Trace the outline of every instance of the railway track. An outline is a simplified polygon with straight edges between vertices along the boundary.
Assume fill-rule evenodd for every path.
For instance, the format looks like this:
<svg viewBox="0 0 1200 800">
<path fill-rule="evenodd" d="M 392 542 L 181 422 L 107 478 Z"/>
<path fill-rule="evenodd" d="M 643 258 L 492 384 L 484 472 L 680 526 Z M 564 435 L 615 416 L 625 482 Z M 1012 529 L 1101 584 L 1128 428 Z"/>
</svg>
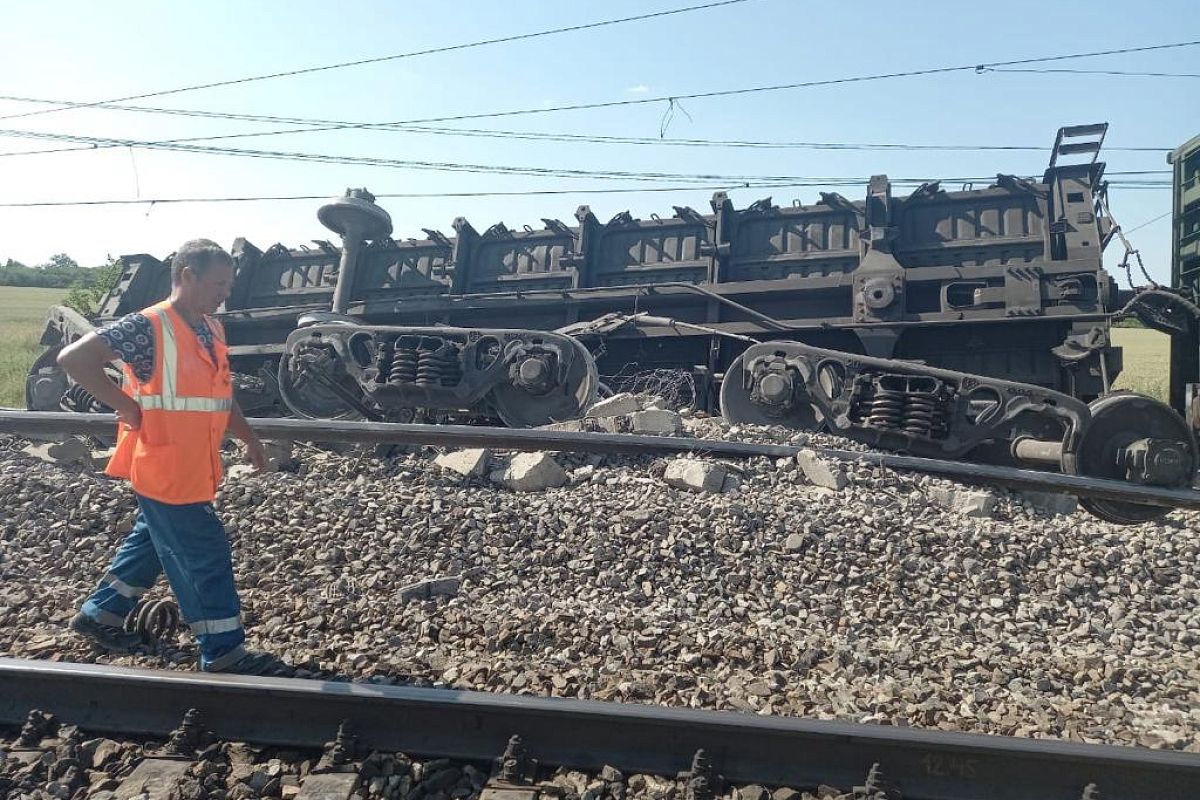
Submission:
<svg viewBox="0 0 1200 800">
<path fill-rule="evenodd" d="M 662 453 L 694 453 L 729 458 L 793 458 L 801 448 L 796 446 L 664 436 L 467 426 L 296 419 L 250 418 L 251 427 L 264 439 L 372 444 L 424 445 L 450 447 L 484 447 L 522 451 L 566 451 L 619 454 Z M 1167 508 L 1200 509 L 1200 489 L 1146 485 L 1125 481 L 984 464 L 884 453 L 824 448 L 817 451 L 820 456 L 831 461 L 868 463 L 901 471 L 920 472 L 970 483 L 1064 493 L 1080 497 L 1142 504 Z M 0 432 L 24 436 L 111 435 L 117 424 L 113 414 L 87 414 L 64 412 L 31 412 L 0 409 Z"/>
<path fill-rule="evenodd" d="M 221 740 L 314 750 L 327 746 L 324 771 L 313 770 L 289 797 L 349 798 L 370 765 L 363 754 L 378 751 L 496 766 L 481 795 L 486 800 L 548 800 L 563 793 L 538 781 L 549 766 L 561 766 L 609 776 L 595 797 L 624 798 L 627 788 L 613 791 L 613 775 L 655 774 L 678 788 L 656 796 L 697 800 L 753 794 L 734 787 L 789 787 L 797 792 L 826 787 L 822 795 L 881 800 L 1085 800 L 1111 799 L 1172 800 L 1200 797 L 1200 755 L 1175 752 L 648 706 L 355 683 L 221 676 L 0 658 L 0 728 L 27 728 L 25 761 L 38 759 L 38 710 L 87 733 L 166 739 L 168 746 L 160 752 L 150 747 L 131 774 L 114 779 L 113 798 L 167 798 L 203 755 L 195 735 L 204 728 Z M 538 775 L 510 743 L 513 735 L 542 767 Z M 357 755 L 346 750 L 347 730 L 357 736 Z M 19 742 L 7 758 L 22 758 Z M 41 750 L 62 744 L 52 739 Z"/>
</svg>

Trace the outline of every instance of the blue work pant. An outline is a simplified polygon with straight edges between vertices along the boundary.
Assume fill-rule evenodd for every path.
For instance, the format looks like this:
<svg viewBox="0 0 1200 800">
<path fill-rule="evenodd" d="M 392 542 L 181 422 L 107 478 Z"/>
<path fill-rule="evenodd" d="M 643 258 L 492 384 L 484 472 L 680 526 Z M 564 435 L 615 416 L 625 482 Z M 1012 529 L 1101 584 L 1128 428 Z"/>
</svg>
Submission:
<svg viewBox="0 0 1200 800">
<path fill-rule="evenodd" d="M 224 528 L 210 502 L 180 505 L 166 504 L 137 495 L 138 513 L 133 529 L 121 545 L 100 585 L 82 606 L 83 613 L 102 624 L 120 626 L 140 597 L 153 586 L 164 571 L 180 606 L 181 614 L 197 637 L 201 652 L 201 668 L 219 670 L 235 662 L 245 654 L 243 646 L 245 635 L 240 616 L 241 607 L 234 580 L 230 545 Z"/>
</svg>

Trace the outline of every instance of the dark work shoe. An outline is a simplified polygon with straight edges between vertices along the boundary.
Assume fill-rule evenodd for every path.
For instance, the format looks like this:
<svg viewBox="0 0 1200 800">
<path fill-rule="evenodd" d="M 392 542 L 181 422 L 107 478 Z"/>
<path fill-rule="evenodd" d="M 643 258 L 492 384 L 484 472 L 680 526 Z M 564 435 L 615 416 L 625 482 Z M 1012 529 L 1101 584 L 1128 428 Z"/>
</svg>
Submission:
<svg viewBox="0 0 1200 800">
<path fill-rule="evenodd" d="M 80 611 L 72 620 L 69 626 L 72 631 L 88 640 L 94 645 L 110 651 L 131 652 L 146 644 L 138 634 L 126 631 L 121 627 L 102 624 Z"/>
<path fill-rule="evenodd" d="M 210 666 L 205 666 L 204 671 L 217 673 L 259 676 L 280 677 L 289 676 L 292 672 L 291 668 L 274 655 L 260 651 L 246 651 L 242 657 L 230 664 L 214 668 Z"/>
</svg>

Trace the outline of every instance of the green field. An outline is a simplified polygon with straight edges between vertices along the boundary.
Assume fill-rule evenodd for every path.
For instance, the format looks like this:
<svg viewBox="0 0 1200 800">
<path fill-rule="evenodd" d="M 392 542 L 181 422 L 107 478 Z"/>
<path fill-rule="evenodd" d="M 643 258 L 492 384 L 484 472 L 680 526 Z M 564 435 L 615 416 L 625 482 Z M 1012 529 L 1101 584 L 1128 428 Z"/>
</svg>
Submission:
<svg viewBox="0 0 1200 800">
<path fill-rule="evenodd" d="M 25 407 L 24 386 L 27 370 L 41 351 L 39 343 L 48 307 L 62 301 L 67 290 L 0 286 L 0 407 Z M 1166 400 L 1169 356 L 1168 337 L 1155 331 L 1139 328 L 1114 328 L 1112 332 L 1114 343 L 1124 348 L 1124 369 L 1114 387 L 1133 390 Z"/>
<path fill-rule="evenodd" d="M 42 350 L 39 342 L 49 307 L 61 302 L 67 293 L 66 289 L 56 289 L 0 286 L 0 406 L 25 408 L 24 388 L 27 371 Z"/>
<path fill-rule="evenodd" d="M 1115 328 L 1111 331 L 1114 344 L 1123 348 L 1123 371 L 1115 382 L 1114 388 L 1134 391 L 1154 397 L 1166 402 L 1168 398 L 1169 357 L 1170 341 L 1166 334 L 1146 328 Z"/>
</svg>

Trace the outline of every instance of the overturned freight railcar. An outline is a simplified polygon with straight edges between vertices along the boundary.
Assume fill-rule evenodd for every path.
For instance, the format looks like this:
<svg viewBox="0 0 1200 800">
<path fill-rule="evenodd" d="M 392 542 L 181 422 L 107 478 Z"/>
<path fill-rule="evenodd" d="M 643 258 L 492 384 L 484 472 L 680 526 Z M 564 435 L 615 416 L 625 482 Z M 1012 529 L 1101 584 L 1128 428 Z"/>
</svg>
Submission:
<svg viewBox="0 0 1200 800">
<path fill-rule="evenodd" d="M 1041 178 L 999 175 L 992 186 L 951 191 L 933 182 L 901 195 L 883 175 L 872 177 L 861 200 L 824 192 L 816 204 L 775 205 L 769 197 L 739 209 L 723 192 L 713 195 L 711 214 L 678 205 L 671 216 L 639 220 L 624 212 L 603 222 L 586 206 L 578 207 L 573 224 L 547 218 L 542 229 L 495 224 L 481 231 L 463 218 L 454 219 L 451 235 L 425 228 L 423 239 L 392 239 L 390 218 L 362 191 L 322 208 L 322 221 L 344 238 L 292 249 L 278 244 L 264 250 L 241 238 L 232 247 L 238 265 L 234 290 L 220 316 L 228 333 L 240 400 L 249 413 L 408 420 L 446 414 L 498 417 L 513 425 L 539 424 L 570 416 L 606 387 L 614 389 L 631 377 L 665 369 L 683 375 L 695 406 L 714 408 L 725 371 L 753 341 L 792 340 L 823 348 L 1036 384 L 1087 401 L 1103 394 L 1121 369 L 1120 349 L 1110 346 L 1108 323 L 1117 295 L 1100 257 L 1114 226 L 1103 213 L 1104 165 L 1096 160 L 1105 125 L 1063 128 Z M 56 308 L 42 342 L 48 348 L 29 375 L 28 405 L 37 411 L 95 406 L 53 363 L 56 350 L 95 325 L 149 305 L 169 292 L 169 258 L 124 256 L 125 272 L 93 320 Z"/>
</svg>

